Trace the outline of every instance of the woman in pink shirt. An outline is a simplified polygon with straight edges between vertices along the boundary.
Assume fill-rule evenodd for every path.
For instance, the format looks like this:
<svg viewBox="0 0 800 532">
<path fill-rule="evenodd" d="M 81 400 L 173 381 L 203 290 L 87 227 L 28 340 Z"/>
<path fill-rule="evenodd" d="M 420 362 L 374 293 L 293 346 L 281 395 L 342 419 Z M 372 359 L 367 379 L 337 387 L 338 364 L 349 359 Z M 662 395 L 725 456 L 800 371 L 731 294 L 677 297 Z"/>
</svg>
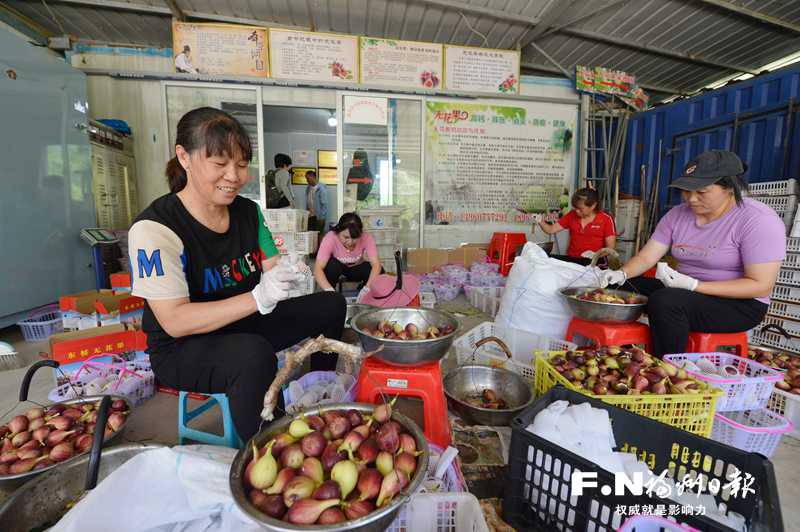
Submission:
<svg viewBox="0 0 800 532">
<path fill-rule="evenodd" d="M 769 206 L 741 194 L 748 188 L 742 177 L 746 168 L 738 157 L 730 151 L 713 150 L 701 154 L 687 165 L 682 175 L 669 186 L 682 190 L 683 203 L 673 208 L 661 219 L 652 236 L 642 250 L 619 270 L 602 272 L 601 286 L 621 285 L 649 296 L 647 311 L 650 322 L 654 355 L 685 352 L 690 332 L 724 333 L 746 331 L 758 325 L 764 317 L 786 248 L 785 224 Z M 658 261 L 669 252 L 679 262 L 677 271 Z M 658 263 L 656 279 L 637 278 Z"/>
<path fill-rule="evenodd" d="M 342 275 L 349 281 L 359 281 L 360 286 L 368 289 L 375 278 L 382 273 L 382 269 L 374 239 L 370 234 L 364 231 L 362 221 L 356 213 L 345 213 L 340 218 L 336 226 L 324 236 L 317 252 L 314 270 L 314 276 L 318 285 L 325 291 L 333 291 L 339 279 Z"/>
</svg>

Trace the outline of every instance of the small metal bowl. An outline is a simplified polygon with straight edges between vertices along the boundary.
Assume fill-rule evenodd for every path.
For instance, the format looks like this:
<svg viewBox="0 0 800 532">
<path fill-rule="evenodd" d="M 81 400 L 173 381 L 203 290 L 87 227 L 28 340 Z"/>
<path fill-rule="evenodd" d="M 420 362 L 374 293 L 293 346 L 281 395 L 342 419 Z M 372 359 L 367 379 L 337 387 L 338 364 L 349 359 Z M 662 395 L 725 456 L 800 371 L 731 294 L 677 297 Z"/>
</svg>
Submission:
<svg viewBox="0 0 800 532">
<path fill-rule="evenodd" d="M 446 375 L 443 380 L 444 391 L 451 408 L 460 414 L 462 418 L 474 424 L 492 426 L 502 426 L 509 425 L 513 418 L 525 409 L 534 401 L 534 397 L 531 384 L 518 374 L 506 369 L 480 365 L 466 365 L 459 367 Z M 481 393 L 487 388 L 494 390 L 498 397 L 506 402 L 511 408 L 501 410 L 484 408 L 472 405 L 463 399 Z"/>
<path fill-rule="evenodd" d="M 405 366 L 415 366 L 439 360 L 445 356 L 453 342 L 458 328 L 458 320 L 450 314 L 438 310 L 412 307 L 397 307 L 364 311 L 352 319 L 352 328 L 359 336 L 363 350 L 370 353 L 383 346 L 382 350 L 376 352 L 373 356 L 390 364 Z M 435 326 L 441 329 L 446 326 L 453 327 L 453 332 L 433 339 L 419 340 L 398 340 L 375 337 L 365 331 L 376 328 L 382 320 L 393 321 L 406 325 L 412 323 L 421 328 Z"/>
<path fill-rule="evenodd" d="M 613 323 L 626 323 L 636 321 L 643 313 L 647 304 L 647 297 L 629 291 L 606 289 L 604 291 L 624 298 L 634 296 L 641 299 L 642 303 L 630 304 L 607 303 L 578 299 L 577 296 L 587 291 L 596 290 L 596 287 L 571 287 L 560 290 L 572 312 L 578 318 L 589 321 Z"/>
</svg>

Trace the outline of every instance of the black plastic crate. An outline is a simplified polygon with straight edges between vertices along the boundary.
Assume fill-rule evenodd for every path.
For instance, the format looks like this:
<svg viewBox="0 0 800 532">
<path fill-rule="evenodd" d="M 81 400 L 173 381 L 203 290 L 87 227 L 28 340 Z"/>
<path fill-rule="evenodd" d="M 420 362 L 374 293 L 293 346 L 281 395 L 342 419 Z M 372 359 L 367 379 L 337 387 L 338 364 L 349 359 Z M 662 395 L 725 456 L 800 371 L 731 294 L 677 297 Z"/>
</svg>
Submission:
<svg viewBox="0 0 800 532">
<path fill-rule="evenodd" d="M 744 497 L 733 497 L 726 491 L 715 495 L 717 502 L 744 516 L 751 532 L 783 532 L 783 525 L 777 488 L 772 463 L 762 455 L 746 452 L 681 430 L 569 390 L 560 385 L 551 389 L 512 422 L 512 437 L 509 458 L 509 478 L 503 504 L 503 518 L 518 530 L 533 530 L 585 532 L 613 532 L 628 518 L 615 513 L 617 506 L 675 504 L 669 500 L 646 495 L 604 495 L 599 487 L 614 486 L 614 476 L 589 461 L 526 430 L 539 412 L 556 400 L 565 400 L 572 404 L 588 403 L 608 411 L 618 450 L 634 452 L 657 474 L 667 469 L 669 477 L 681 479 L 687 474 L 719 479 L 722 486 L 728 482 L 726 478 L 736 466 L 744 478 L 748 472 L 755 479 L 750 487 L 756 491 Z M 677 521 L 704 531 L 738 532 L 708 517 L 700 515 L 678 515 Z M 571 474 L 577 472 L 597 472 L 597 488 L 585 488 L 580 496 L 572 495 Z"/>
</svg>

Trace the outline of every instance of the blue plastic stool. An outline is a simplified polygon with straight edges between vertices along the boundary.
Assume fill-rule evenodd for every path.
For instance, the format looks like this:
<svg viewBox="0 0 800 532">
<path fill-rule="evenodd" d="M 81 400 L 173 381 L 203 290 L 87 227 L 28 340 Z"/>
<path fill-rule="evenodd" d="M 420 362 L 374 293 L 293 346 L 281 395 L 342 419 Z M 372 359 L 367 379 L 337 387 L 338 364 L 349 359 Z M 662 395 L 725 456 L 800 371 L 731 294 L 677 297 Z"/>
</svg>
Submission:
<svg viewBox="0 0 800 532">
<path fill-rule="evenodd" d="M 179 395 L 178 416 L 178 439 L 180 445 L 184 444 L 184 440 L 188 439 L 205 444 L 224 446 L 237 449 L 242 447 L 242 443 L 235 429 L 229 407 L 227 396 L 223 394 L 211 394 L 205 402 L 193 410 L 189 410 L 187 406 L 188 398 L 188 392 L 180 391 Z M 222 413 L 223 425 L 223 436 L 205 432 L 188 427 L 188 422 L 218 404 Z"/>
</svg>

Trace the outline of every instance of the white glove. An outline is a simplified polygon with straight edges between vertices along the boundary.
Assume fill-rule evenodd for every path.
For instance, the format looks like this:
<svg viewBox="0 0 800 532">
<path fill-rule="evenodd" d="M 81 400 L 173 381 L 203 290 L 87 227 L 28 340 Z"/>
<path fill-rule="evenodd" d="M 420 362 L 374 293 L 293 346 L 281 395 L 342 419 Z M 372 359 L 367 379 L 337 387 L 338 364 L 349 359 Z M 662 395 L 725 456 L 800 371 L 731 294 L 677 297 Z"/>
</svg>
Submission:
<svg viewBox="0 0 800 532">
<path fill-rule="evenodd" d="M 691 291 L 695 291 L 699 283 L 697 279 L 681 273 L 669 267 L 667 263 L 663 262 L 658 262 L 657 267 L 656 278 L 662 282 L 666 287 L 683 289 Z"/>
<path fill-rule="evenodd" d="M 263 315 L 270 313 L 280 301 L 288 299 L 290 290 L 297 274 L 291 271 L 291 269 L 281 263 L 262 273 L 259 283 L 251 292 L 257 304 L 258 311 Z"/>
<path fill-rule="evenodd" d="M 364 299 L 370 291 L 370 287 L 364 286 L 359 292 L 356 299 L 357 303 L 362 303 Z"/>
<path fill-rule="evenodd" d="M 581 253 L 581 257 L 584 258 L 589 259 L 593 259 L 595 254 L 595 252 L 588 250 Z"/>
<path fill-rule="evenodd" d="M 621 285 L 625 283 L 627 279 L 627 276 L 623 270 L 603 270 L 600 275 L 600 287 L 605 288 L 610 285 Z"/>
</svg>

